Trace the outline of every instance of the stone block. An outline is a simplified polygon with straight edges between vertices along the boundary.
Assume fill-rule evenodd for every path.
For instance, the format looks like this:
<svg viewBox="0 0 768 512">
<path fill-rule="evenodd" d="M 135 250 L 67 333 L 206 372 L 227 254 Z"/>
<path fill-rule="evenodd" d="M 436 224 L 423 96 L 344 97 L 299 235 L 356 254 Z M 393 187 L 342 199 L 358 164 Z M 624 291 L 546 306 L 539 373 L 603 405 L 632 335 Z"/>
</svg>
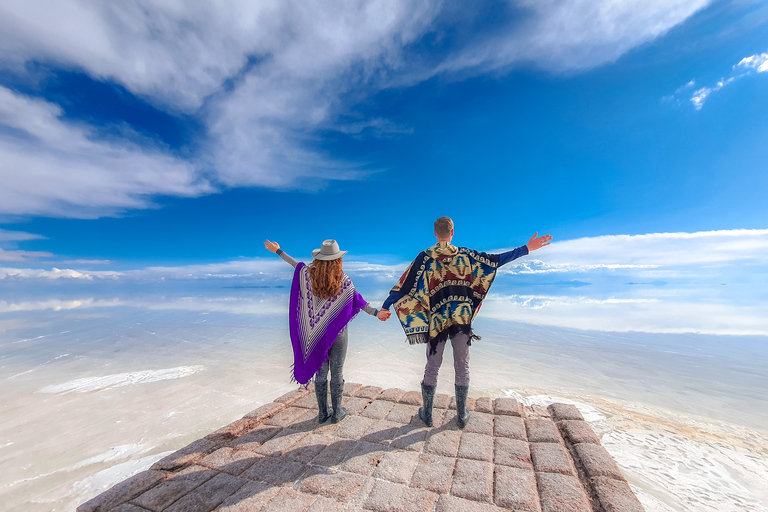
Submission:
<svg viewBox="0 0 768 512">
<path fill-rule="evenodd" d="M 285 453 L 284 458 L 286 460 L 308 463 L 311 461 L 329 445 L 333 442 L 333 438 L 330 434 L 310 433 Z"/>
<path fill-rule="evenodd" d="M 386 400 L 394 402 L 398 402 L 407 391 L 397 388 L 388 388 L 390 389 L 385 389 L 377 399 L 380 400 Z"/>
<path fill-rule="evenodd" d="M 165 509 L 165 512 L 209 512 L 245 485 L 248 481 L 231 475 L 220 473 L 212 478 Z"/>
<path fill-rule="evenodd" d="M 222 502 L 216 509 L 217 512 L 258 512 L 263 510 L 265 505 L 275 496 L 276 496 L 281 488 L 259 482 L 249 482 L 242 487 L 234 494 Z"/>
<path fill-rule="evenodd" d="M 540 512 L 540 505 L 535 476 L 534 471 L 504 466 L 496 466 L 495 477 L 495 487 L 494 501 L 497 506 L 510 509 L 521 512 Z"/>
<path fill-rule="evenodd" d="M 371 475 L 383 456 L 385 449 L 382 445 L 367 442 L 363 441 L 359 441 L 355 447 L 350 451 L 345 461 L 339 467 L 341 470 L 366 476 Z"/>
<path fill-rule="evenodd" d="M 494 416 L 486 413 L 472 412 L 463 430 L 466 433 L 474 433 L 488 435 L 493 435 L 493 424 Z"/>
<path fill-rule="evenodd" d="M 442 494 L 448 493 L 450 491 L 453 472 L 456 459 L 449 457 L 445 457 L 428 453 L 422 453 L 419 457 L 418 461 L 410 482 L 410 486 L 415 487 Z"/>
<path fill-rule="evenodd" d="M 316 500 L 311 505 L 307 512 L 341 512 L 344 510 L 345 504 L 334 499 L 322 497 L 323 496 L 316 496 Z"/>
<path fill-rule="evenodd" d="M 165 472 L 153 470 L 147 470 L 139 473 L 121 482 L 79 506 L 76 512 L 104 512 L 134 498 L 162 481 L 167 477 Z"/>
<path fill-rule="evenodd" d="M 488 397 L 480 397 L 475 400 L 475 411 L 479 412 L 492 414 L 494 411 L 493 404 L 492 400 Z"/>
<path fill-rule="evenodd" d="M 531 470 L 533 469 L 529 448 L 529 443 L 520 440 L 509 438 L 498 437 L 494 439 L 494 463 L 498 465 L 502 465 Z"/>
<path fill-rule="evenodd" d="M 563 437 L 573 444 L 587 443 L 596 444 L 600 444 L 600 440 L 587 422 L 579 420 L 563 420 L 557 423 L 563 436 Z"/>
<path fill-rule="evenodd" d="M 364 398 L 370 400 L 374 400 L 380 395 L 383 390 L 381 387 L 373 386 L 364 386 L 359 389 L 357 389 L 353 395 L 360 398 Z"/>
<path fill-rule="evenodd" d="M 357 441 L 332 437 L 325 447 L 310 461 L 314 465 L 333 467 L 342 463 L 351 450 L 355 447 Z"/>
<path fill-rule="evenodd" d="M 530 443 L 529 447 L 535 472 L 559 473 L 576 476 L 575 468 L 569 453 L 563 445 L 556 443 Z"/>
<path fill-rule="evenodd" d="M 449 457 L 456 457 L 461 436 L 461 432 L 457 430 L 452 430 L 432 429 L 429 434 L 425 445 L 424 450 L 426 452 Z"/>
<path fill-rule="evenodd" d="M 341 502 L 347 502 L 351 500 L 365 480 L 362 476 L 345 473 L 341 473 L 329 468 L 323 467 L 310 467 L 297 483 L 296 488 L 305 493 L 332 498 Z"/>
<path fill-rule="evenodd" d="M 265 419 L 269 418 L 273 416 L 285 408 L 285 404 L 277 402 L 272 402 L 263 405 L 245 415 L 244 418 L 253 419 L 257 421 L 261 421 Z"/>
<path fill-rule="evenodd" d="M 525 422 L 527 437 L 529 442 L 534 443 L 542 442 L 543 443 L 562 443 L 562 439 L 556 426 L 553 420 L 541 418 L 526 418 Z"/>
<path fill-rule="evenodd" d="M 405 483 L 409 482 L 414 471 L 419 458 L 419 454 L 413 451 L 397 450 L 384 453 L 382 458 L 372 474 L 373 477 L 382 479 L 397 483 Z"/>
<path fill-rule="evenodd" d="M 421 452 L 423 450 L 429 430 L 427 427 L 423 426 L 404 425 L 398 430 L 390 444 L 390 447 L 394 449 L 403 449 L 417 452 Z"/>
<path fill-rule="evenodd" d="M 289 450 L 300 441 L 309 434 L 307 433 L 286 428 L 276 435 L 256 448 L 253 452 L 263 455 L 277 457 L 282 455 Z"/>
<path fill-rule="evenodd" d="M 321 426 L 318 421 L 318 410 L 306 409 L 305 415 L 301 416 L 292 424 L 287 427 L 299 431 L 308 432 L 316 429 Z M 331 423 L 326 421 L 326 425 Z"/>
<path fill-rule="evenodd" d="M 175 452 L 167 456 L 153 464 L 150 469 L 159 470 L 174 471 L 186 465 L 195 464 L 220 447 L 220 444 L 208 439 L 203 438 L 195 441 Z"/>
<path fill-rule="evenodd" d="M 434 510 L 437 494 L 422 489 L 406 487 L 381 480 L 376 480 L 373 487 L 365 502 L 365 509 L 377 512 L 430 512 Z"/>
<path fill-rule="evenodd" d="M 522 408 L 520 403 L 516 399 L 505 397 L 504 397 L 494 399 L 494 411 L 496 415 L 522 416 Z"/>
<path fill-rule="evenodd" d="M 453 496 L 446 494 L 444 494 L 439 497 L 435 512 L 503 512 L 507 509 L 502 509 L 488 503 L 473 501 Z"/>
<path fill-rule="evenodd" d="M 205 457 L 200 461 L 200 465 L 219 471 L 234 475 L 239 475 L 246 469 L 251 466 L 260 455 L 244 450 L 235 450 L 229 447 L 225 447 L 219 449 Z"/>
<path fill-rule="evenodd" d="M 384 418 L 394 406 L 395 402 L 377 399 L 366 406 L 366 407 L 361 413 L 362 416 L 378 420 Z"/>
<path fill-rule="evenodd" d="M 483 461 L 489 462 L 493 462 L 494 458 L 494 441 L 492 436 L 468 432 L 464 432 L 461 436 L 457 457 Z"/>
<path fill-rule="evenodd" d="M 474 460 L 464 459 L 456 459 L 456 461 L 451 489 L 451 494 L 458 497 L 475 501 L 489 502 L 493 502 L 493 492 L 494 466 L 492 463 Z"/>
<path fill-rule="evenodd" d="M 539 473 L 537 476 L 539 494 L 542 512 L 592 512 L 592 507 L 583 487 L 579 481 L 575 476 L 553 473 Z"/>
<path fill-rule="evenodd" d="M 348 397 L 343 400 L 343 405 L 347 410 L 348 415 L 358 415 L 373 401 L 367 398 L 356 397 Z"/>
<path fill-rule="evenodd" d="M 534 404 L 534 405 L 530 406 L 530 417 L 551 418 L 551 414 L 547 408 L 543 406 Z"/>
<path fill-rule="evenodd" d="M 433 408 L 438 409 L 446 409 L 450 403 L 452 396 L 447 394 L 439 393 L 434 396 Z"/>
<path fill-rule="evenodd" d="M 238 450 L 245 450 L 254 451 L 259 448 L 262 444 L 275 436 L 282 431 L 281 427 L 265 425 L 261 425 L 244 434 L 232 442 L 232 447 Z"/>
<path fill-rule="evenodd" d="M 281 488 L 275 497 L 266 504 L 262 511 L 265 512 L 306 512 L 315 501 L 317 497 L 289 488 Z"/>
<path fill-rule="evenodd" d="M 336 437 L 348 439 L 360 439 L 365 431 L 374 423 L 374 420 L 358 416 L 347 416 L 343 421 L 338 424 L 338 428 L 333 432 Z"/>
<path fill-rule="evenodd" d="M 242 435 L 260 423 L 256 420 L 248 418 L 242 418 L 219 429 L 210 434 L 206 435 L 205 438 L 211 440 L 220 444 L 228 442 Z"/>
<path fill-rule="evenodd" d="M 279 412 L 272 417 L 264 421 L 264 425 L 270 425 L 284 428 L 288 427 L 297 422 L 308 413 L 308 409 L 297 407 L 287 407 L 287 408 Z"/>
<path fill-rule="evenodd" d="M 412 405 L 421 406 L 422 404 L 422 395 L 420 391 L 408 391 L 400 398 L 399 403 L 408 405 Z"/>
<path fill-rule="evenodd" d="M 388 445 L 390 441 L 394 438 L 397 433 L 402 426 L 401 424 L 384 420 L 374 420 L 372 424 L 365 431 L 360 439 L 367 442 Z"/>
<path fill-rule="evenodd" d="M 313 392 L 301 386 L 299 388 L 282 395 L 274 400 L 276 402 L 283 403 L 289 405 L 301 398 Z"/>
<path fill-rule="evenodd" d="M 318 410 L 317 398 L 315 392 L 304 396 L 291 404 L 291 407 L 297 407 L 309 409 L 314 410 Z M 328 397 L 328 402 L 330 405 L 330 394 Z"/>
<path fill-rule="evenodd" d="M 627 483 L 624 481 L 601 476 L 592 479 L 592 485 L 596 496 L 603 508 L 605 512 L 644 512 L 644 509 L 639 501 Z"/>
<path fill-rule="evenodd" d="M 281 458 L 265 457 L 261 457 L 254 462 L 251 466 L 240 475 L 241 478 L 245 478 L 278 486 L 291 486 L 306 469 L 306 465 L 299 462 L 286 461 Z"/>
<path fill-rule="evenodd" d="M 132 500 L 135 504 L 153 511 L 161 511 L 191 491 L 215 476 L 218 473 L 202 466 L 193 465 L 175 474 L 171 474 L 163 481 L 157 484 Z"/>
<path fill-rule="evenodd" d="M 555 403 L 548 406 L 548 409 L 554 419 L 558 421 L 563 420 L 579 420 L 583 421 L 584 419 L 580 412 L 574 405 L 558 403 Z"/>
<path fill-rule="evenodd" d="M 358 383 L 346 383 L 344 384 L 343 395 L 346 396 L 354 396 L 354 395 L 357 391 L 363 387 L 363 385 Z"/>
<path fill-rule="evenodd" d="M 528 441 L 525 425 L 522 418 L 511 416 L 495 416 L 493 420 L 494 434 L 497 437 L 506 437 L 524 441 Z"/>
<path fill-rule="evenodd" d="M 466 400 L 465 406 L 466 410 L 471 411 L 475 411 L 475 399 L 468 397 Z M 451 398 L 448 407 L 448 409 L 452 410 L 456 410 L 456 401 L 455 396 Z"/>
<path fill-rule="evenodd" d="M 117 507 L 110 509 L 110 512 L 150 512 L 148 510 L 130 503 L 125 503 Z"/>
<path fill-rule="evenodd" d="M 584 470 L 588 478 L 593 478 L 603 476 L 612 478 L 623 481 L 624 477 L 614 460 L 606 450 L 602 446 L 593 444 L 583 443 L 574 445 L 575 456 L 578 462 Z"/>
<path fill-rule="evenodd" d="M 398 403 L 389 411 L 385 417 L 386 420 L 408 425 L 418 412 L 418 407 L 416 406 Z"/>
</svg>

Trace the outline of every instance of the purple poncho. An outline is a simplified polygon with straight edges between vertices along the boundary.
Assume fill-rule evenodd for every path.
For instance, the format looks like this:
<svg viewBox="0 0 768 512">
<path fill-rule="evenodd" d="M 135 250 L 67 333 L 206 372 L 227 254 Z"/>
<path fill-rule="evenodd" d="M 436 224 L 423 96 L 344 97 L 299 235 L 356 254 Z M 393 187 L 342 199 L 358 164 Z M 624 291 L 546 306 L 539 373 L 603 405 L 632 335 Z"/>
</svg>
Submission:
<svg viewBox="0 0 768 512">
<path fill-rule="evenodd" d="M 328 353 L 337 336 L 367 303 L 355 289 L 349 277 L 345 274 L 342 279 L 341 290 L 337 295 L 329 299 L 321 299 L 312 294 L 308 267 L 300 262 L 295 269 L 290 298 L 290 310 L 289 314 L 290 332 L 294 355 L 293 371 L 295 380 L 306 385 L 328 357 Z"/>
</svg>

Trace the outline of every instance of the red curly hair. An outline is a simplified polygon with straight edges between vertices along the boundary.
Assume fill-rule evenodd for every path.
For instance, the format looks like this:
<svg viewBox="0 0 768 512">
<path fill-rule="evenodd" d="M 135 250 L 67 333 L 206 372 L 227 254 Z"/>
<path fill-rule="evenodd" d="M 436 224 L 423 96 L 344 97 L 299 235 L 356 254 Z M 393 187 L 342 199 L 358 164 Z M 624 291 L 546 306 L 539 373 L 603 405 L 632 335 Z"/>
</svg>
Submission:
<svg viewBox="0 0 768 512">
<path fill-rule="evenodd" d="M 338 294 L 341 290 L 341 284 L 343 275 L 342 266 L 342 258 L 328 261 L 314 259 L 309 267 L 309 271 L 311 284 L 312 293 L 316 296 L 322 299 L 328 299 Z"/>
</svg>

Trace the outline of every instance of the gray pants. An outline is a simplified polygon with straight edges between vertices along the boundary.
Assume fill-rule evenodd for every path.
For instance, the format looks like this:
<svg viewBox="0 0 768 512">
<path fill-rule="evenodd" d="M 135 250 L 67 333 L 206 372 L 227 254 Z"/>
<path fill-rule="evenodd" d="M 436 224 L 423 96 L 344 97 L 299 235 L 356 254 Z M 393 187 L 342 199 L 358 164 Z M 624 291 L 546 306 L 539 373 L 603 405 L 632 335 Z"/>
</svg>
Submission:
<svg viewBox="0 0 768 512">
<path fill-rule="evenodd" d="M 323 384 L 327 382 L 329 369 L 331 373 L 331 387 L 338 386 L 343 383 L 343 367 L 346 357 L 348 342 L 348 331 L 346 326 L 337 337 L 329 351 L 329 358 L 323 362 L 321 368 L 316 372 L 315 379 L 316 384 Z"/>
<path fill-rule="evenodd" d="M 468 334 L 459 333 L 450 339 L 453 349 L 455 376 L 455 384 L 461 386 L 469 386 L 469 347 L 468 343 L 469 338 Z M 443 353 L 447 342 L 437 344 L 437 349 L 435 354 L 430 355 L 430 345 L 427 343 L 427 362 L 423 381 L 425 385 L 436 386 L 438 374 L 443 358 Z"/>
</svg>

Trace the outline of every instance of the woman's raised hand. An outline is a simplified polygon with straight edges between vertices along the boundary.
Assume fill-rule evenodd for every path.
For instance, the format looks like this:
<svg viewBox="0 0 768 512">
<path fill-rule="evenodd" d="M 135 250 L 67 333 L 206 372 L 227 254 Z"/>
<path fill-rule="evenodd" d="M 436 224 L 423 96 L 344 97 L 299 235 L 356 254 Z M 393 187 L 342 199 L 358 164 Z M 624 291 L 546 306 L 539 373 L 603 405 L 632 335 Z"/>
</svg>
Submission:
<svg viewBox="0 0 768 512">
<path fill-rule="evenodd" d="M 276 253 L 280 248 L 279 244 L 276 242 L 272 242 L 268 240 L 267 239 L 264 243 L 266 249 L 274 253 Z"/>
</svg>

